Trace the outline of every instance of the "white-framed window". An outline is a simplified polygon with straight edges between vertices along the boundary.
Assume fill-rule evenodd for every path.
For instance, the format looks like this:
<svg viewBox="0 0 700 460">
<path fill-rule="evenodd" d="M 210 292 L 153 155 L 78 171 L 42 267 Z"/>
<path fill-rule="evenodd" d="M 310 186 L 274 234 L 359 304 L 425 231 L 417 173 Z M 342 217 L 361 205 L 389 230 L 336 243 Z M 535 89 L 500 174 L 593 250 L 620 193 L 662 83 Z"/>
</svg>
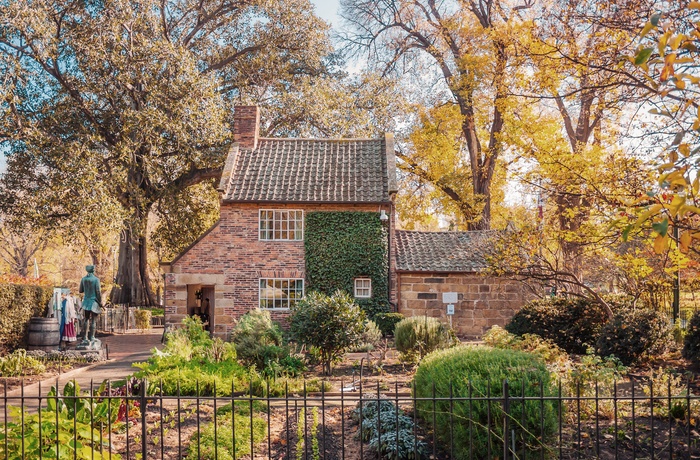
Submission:
<svg viewBox="0 0 700 460">
<path fill-rule="evenodd" d="M 356 278 L 354 281 L 354 298 L 370 298 L 372 294 L 371 287 L 371 278 Z"/>
<path fill-rule="evenodd" d="M 261 278 L 259 281 L 259 307 L 262 309 L 289 309 L 299 299 L 303 298 L 304 294 L 304 279 L 291 278 Z"/>
<path fill-rule="evenodd" d="M 261 209 L 259 212 L 259 240 L 303 240 L 303 210 L 275 210 Z"/>
</svg>

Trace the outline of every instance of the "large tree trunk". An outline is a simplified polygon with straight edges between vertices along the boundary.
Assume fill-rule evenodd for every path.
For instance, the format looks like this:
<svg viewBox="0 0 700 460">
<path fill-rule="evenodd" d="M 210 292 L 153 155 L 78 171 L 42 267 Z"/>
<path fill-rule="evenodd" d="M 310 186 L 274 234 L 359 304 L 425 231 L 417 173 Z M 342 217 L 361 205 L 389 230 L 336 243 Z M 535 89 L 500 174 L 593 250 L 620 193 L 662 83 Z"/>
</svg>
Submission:
<svg viewBox="0 0 700 460">
<path fill-rule="evenodd" d="M 134 234 L 130 227 L 127 223 L 120 239 L 118 263 L 118 270 L 114 286 L 111 292 L 111 301 L 115 304 L 146 305 L 151 306 L 156 304 L 155 296 L 151 289 L 148 273 L 147 260 L 147 252 L 145 230 L 138 235 Z"/>
</svg>

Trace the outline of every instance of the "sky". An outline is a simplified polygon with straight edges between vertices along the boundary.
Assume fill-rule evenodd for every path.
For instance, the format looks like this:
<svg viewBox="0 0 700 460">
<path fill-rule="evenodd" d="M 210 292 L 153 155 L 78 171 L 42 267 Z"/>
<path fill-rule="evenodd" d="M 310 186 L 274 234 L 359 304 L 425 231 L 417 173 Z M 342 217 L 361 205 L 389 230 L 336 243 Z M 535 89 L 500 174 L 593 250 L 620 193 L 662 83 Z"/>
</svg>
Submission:
<svg viewBox="0 0 700 460">
<path fill-rule="evenodd" d="M 317 15 L 325 20 L 330 23 L 334 27 L 339 27 L 340 19 L 337 13 L 340 7 L 339 0 L 311 0 L 311 3 L 315 5 Z"/>
</svg>

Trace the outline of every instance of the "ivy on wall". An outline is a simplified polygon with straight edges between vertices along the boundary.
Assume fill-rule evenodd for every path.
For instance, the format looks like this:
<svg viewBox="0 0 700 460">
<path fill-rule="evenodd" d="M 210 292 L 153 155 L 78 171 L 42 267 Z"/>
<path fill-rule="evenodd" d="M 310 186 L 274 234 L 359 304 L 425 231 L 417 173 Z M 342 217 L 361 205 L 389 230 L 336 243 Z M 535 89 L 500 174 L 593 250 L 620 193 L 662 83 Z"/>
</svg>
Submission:
<svg viewBox="0 0 700 460">
<path fill-rule="evenodd" d="M 26 334 L 30 318 L 34 316 L 43 316 L 53 292 L 52 288 L 39 286 L 12 284 L 0 284 L 0 351 L 4 354 L 20 345 Z"/>
<path fill-rule="evenodd" d="M 388 294 L 388 250 L 387 229 L 379 218 L 379 213 L 343 211 L 345 212 L 308 212 L 305 217 L 305 233 L 304 237 L 307 290 L 319 291 L 331 296 L 338 288 L 353 295 L 355 277 L 365 277 L 372 279 L 372 297 L 368 299 L 355 299 L 371 318 L 377 313 L 389 311 Z"/>
</svg>

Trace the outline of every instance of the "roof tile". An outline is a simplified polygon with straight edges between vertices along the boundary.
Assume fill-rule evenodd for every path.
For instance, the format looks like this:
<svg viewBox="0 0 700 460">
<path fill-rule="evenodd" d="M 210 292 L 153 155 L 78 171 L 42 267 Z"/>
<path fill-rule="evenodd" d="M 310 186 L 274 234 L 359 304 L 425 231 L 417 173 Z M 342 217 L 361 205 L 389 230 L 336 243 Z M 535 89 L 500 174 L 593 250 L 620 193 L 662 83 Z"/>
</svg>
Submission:
<svg viewBox="0 0 700 460">
<path fill-rule="evenodd" d="M 496 233 L 492 231 L 440 232 L 396 231 L 397 271 L 432 272 L 477 272 L 486 268 L 486 254 L 491 246 L 490 239 Z"/>
</svg>

